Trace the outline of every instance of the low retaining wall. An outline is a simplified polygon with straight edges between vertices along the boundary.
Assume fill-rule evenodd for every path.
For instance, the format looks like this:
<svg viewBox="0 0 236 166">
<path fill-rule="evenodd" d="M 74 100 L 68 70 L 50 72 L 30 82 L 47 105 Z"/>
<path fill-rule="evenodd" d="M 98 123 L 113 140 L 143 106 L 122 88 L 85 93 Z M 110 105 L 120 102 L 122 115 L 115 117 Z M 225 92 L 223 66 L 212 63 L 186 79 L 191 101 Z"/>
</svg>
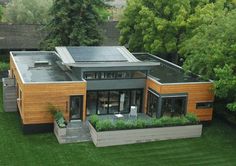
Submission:
<svg viewBox="0 0 236 166">
<path fill-rule="evenodd" d="M 123 130 L 109 131 L 97 132 L 91 124 L 89 122 L 89 126 L 92 139 L 96 147 L 103 147 L 107 146 L 120 145 L 138 143 L 155 141 L 162 140 L 176 139 L 185 138 L 189 138 L 200 137 L 202 133 L 202 125 L 193 125 L 183 126 L 165 127 L 155 128 L 135 129 Z"/>
</svg>

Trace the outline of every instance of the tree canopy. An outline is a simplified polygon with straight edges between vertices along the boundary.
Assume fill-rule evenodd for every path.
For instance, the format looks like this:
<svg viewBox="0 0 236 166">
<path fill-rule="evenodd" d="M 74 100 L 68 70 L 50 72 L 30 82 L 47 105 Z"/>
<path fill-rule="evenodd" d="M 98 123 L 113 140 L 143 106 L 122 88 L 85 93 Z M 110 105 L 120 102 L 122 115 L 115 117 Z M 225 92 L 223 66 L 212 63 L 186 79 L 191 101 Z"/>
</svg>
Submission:
<svg viewBox="0 0 236 166">
<path fill-rule="evenodd" d="M 50 11 L 52 18 L 46 28 L 49 33 L 45 40 L 42 44 L 42 48 L 43 47 L 47 49 L 52 49 L 56 46 L 67 45 L 65 46 L 70 46 L 77 45 L 75 46 L 84 45 L 100 45 L 102 40 L 98 26 L 102 22 L 103 22 L 106 17 L 106 6 L 103 0 L 82 0 L 78 1 L 78 0 L 58 0 L 54 1 L 53 5 Z"/>
<path fill-rule="evenodd" d="M 14 24 L 46 24 L 48 21 L 50 17 L 48 13 L 49 9 L 50 8 L 52 4 L 52 0 L 11 0 L 6 6 L 5 11 L 4 9 L 3 21 L 6 22 Z"/>
<path fill-rule="evenodd" d="M 0 22 L 2 19 L 3 13 L 3 9 L 5 9 L 1 6 L 3 5 L 0 5 Z"/>
<path fill-rule="evenodd" d="M 130 0 L 127 7 L 124 12 L 124 15 L 118 26 L 121 31 L 121 35 L 120 40 L 121 44 L 127 44 L 131 51 L 147 51 L 176 63 L 180 55 L 184 60 L 184 69 L 200 75 L 206 79 L 214 79 L 214 88 L 216 96 L 224 99 L 228 103 L 227 108 L 236 112 L 236 32 L 236 0 L 184 0 L 180 1 L 176 0 L 155 0 Z"/>
<path fill-rule="evenodd" d="M 231 110 L 236 110 L 236 32 L 236 9 L 231 9 L 229 10 L 224 8 L 224 3 L 216 3 L 207 5 L 203 8 L 198 10 L 194 16 L 189 19 L 195 22 L 201 21 L 202 23 L 193 30 L 191 37 L 184 41 L 181 45 L 179 52 L 180 54 L 184 55 L 185 59 L 184 68 L 193 72 L 201 75 L 206 78 L 215 80 L 215 93 L 217 97 L 223 98 L 229 102 L 228 107 Z"/>
<path fill-rule="evenodd" d="M 188 23 L 188 19 L 190 15 L 194 12 L 196 6 L 201 6 L 207 3 L 207 0 L 167 0 L 159 0 L 155 1 L 151 0 L 130 0 L 127 7 L 124 12 L 124 16 L 119 23 L 118 27 L 119 27 L 121 31 L 121 35 L 120 40 L 121 44 L 128 44 L 129 49 L 132 51 L 147 51 L 160 56 L 164 58 L 172 61 L 177 62 L 178 49 L 179 45 L 185 36 L 186 27 Z"/>
</svg>

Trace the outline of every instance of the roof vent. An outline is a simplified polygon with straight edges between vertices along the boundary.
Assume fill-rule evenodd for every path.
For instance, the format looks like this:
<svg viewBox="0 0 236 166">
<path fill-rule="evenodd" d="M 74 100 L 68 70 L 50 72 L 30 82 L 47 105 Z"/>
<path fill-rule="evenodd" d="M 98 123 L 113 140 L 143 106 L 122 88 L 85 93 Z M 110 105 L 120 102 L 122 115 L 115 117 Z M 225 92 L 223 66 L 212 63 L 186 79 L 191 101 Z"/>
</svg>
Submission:
<svg viewBox="0 0 236 166">
<path fill-rule="evenodd" d="M 48 62 L 50 61 L 35 61 L 34 64 L 35 67 L 40 66 L 45 66 L 52 65 Z"/>
</svg>

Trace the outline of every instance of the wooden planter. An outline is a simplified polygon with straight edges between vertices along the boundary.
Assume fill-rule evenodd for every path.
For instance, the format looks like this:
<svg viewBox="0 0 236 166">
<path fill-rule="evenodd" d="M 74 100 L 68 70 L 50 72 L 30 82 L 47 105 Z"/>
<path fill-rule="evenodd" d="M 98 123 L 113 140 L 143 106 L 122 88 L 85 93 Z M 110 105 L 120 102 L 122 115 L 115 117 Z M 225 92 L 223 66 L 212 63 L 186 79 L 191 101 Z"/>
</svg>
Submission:
<svg viewBox="0 0 236 166">
<path fill-rule="evenodd" d="M 55 134 L 57 138 L 64 136 L 66 136 L 66 128 L 60 128 L 55 120 L 54 121 L 54 134 Z"/>
<path fill-rule="evenodd" d="M 89 126 L 92 139 L 96 147 L 103 147 L 107 146 L 120 145 L 138 143 L 155 141 L 162 140 L 176 139 L 185 138 L 189 138 L 200 137 L 202 132 L 202 125 L 192 125 L 184 126 L 164 127 L 154 128 L 136 129 L 122 130 L 97 132 L 91 124 L 89 122 Z"/>
</svg>

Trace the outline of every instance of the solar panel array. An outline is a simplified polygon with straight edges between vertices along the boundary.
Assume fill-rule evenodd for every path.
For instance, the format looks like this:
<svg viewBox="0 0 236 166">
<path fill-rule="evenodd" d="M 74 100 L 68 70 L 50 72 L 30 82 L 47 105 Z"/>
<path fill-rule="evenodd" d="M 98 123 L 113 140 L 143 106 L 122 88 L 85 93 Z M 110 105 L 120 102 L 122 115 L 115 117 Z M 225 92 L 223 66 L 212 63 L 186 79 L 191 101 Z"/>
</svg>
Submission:
<svg viewBox="0 0 236 166">
<path fill-rule="evenodd" d="M 128 61 L 116 47 L 67 47 L 67 49 L 68 51 L 76 62 L 124 62 Z"/>
</svg>

